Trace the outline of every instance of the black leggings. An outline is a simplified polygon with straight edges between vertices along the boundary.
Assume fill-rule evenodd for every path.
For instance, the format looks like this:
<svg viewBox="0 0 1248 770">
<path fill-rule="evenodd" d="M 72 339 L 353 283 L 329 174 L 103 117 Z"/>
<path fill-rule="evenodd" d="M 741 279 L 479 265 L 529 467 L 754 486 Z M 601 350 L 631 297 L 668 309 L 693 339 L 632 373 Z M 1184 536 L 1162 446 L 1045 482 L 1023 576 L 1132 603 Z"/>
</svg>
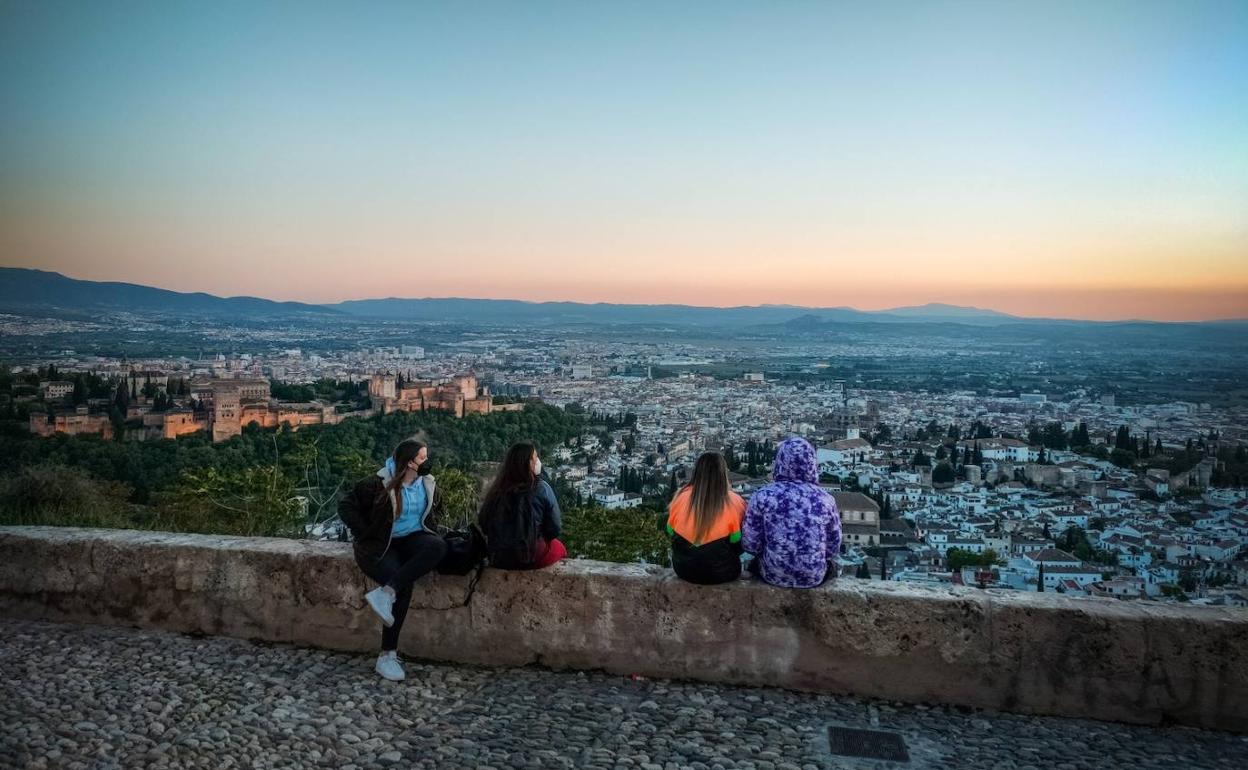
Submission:
<svg viewBox="0 0 1248 770">
<path fill-rule="evenodd" d="M 420 531 L 393 539 L 383 556 L 379 560 L 356 550 L 355 557 L 358 565 L 367 576 L 382 585 L 388 585 L 394 590 L 395 600 L 392 610 L 394 622 L 391 627 L 382 627 L 382 652 L 396 650 L 400 632 L 410 605 L 413 583 L 420 577 L 434 569 L 445 556 L 447 548 L 445 540 L 441 536 L 425 531 Z"/>
</svg>

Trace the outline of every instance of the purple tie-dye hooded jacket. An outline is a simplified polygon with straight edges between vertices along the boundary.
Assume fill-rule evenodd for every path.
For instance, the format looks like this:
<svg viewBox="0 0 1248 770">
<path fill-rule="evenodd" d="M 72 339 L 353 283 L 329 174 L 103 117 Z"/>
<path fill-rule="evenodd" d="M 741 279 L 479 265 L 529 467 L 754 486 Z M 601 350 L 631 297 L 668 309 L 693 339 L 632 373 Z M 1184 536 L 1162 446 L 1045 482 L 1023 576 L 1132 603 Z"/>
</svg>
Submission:
<svg viewBox="0 0 1248 770">
<path fill-rule="evenodd" d="M 807 588 L 817 586 L 824 580 L 828 562 L 837 559 L 842 535 L 839 514 L 833 497 L 818 486 L 818 470 L 814 447 L 802 438 L 788 438 L 778 446 L 772 474 L 774 482 L 754 493 L 749 502 L 743 523 L 742 548 L 760 558 L 762 579 L 771 584 L 786 587 Z"/>
</svg>

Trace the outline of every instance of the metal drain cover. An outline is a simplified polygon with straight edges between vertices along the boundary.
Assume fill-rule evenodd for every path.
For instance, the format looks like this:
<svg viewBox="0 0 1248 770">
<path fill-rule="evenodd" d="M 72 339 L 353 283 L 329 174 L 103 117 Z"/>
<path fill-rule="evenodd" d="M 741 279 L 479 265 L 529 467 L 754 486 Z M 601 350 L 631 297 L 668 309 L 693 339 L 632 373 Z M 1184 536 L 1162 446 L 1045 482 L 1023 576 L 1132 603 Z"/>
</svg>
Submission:
<svg viewBox="0 0 1248 770">
<path fill-rule="evenodd" d="M 830 752 L 834 755 L 897 762 L 909 762 L 909 755 L 901 735 L 894 732 L 890 732 L 830 726 L 828 732 Z"/>
</svg>

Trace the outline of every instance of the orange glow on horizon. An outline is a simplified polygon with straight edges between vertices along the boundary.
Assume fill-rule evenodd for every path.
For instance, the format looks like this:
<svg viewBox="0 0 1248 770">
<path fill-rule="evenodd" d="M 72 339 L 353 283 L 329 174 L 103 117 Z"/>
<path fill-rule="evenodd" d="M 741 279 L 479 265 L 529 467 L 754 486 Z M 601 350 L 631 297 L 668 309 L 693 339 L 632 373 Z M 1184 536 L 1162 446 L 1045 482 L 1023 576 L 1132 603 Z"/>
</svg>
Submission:
<svg viewBox="0 0 1248 770">
<path fill-rule="evenodd" d="M 256 284 L 234 275 L 221 275 L 190 268 L 179 278 L 157 283 L 139 275 L 119 276 L 102 263 L 82 271 L 60 271 L 73 278 L 139 283 L 182 292 L 203 291 L 220 296 L 250 295 L 275 300 L 329 304 L 358 299 L 450 297 L 530 301 L 626 304 L 673 304 L 712 307 L 783 305 L 812 308 L 847 307 L 868 312 L 931 303 L 976 307 L 1023 317 L 1060 318 L 1106 321 L 1129 320 L 1198 321 L 1248 318 L 1248 282 L 1213 285 L 1160 286 L 971 284 L 967 285 L 928 285 L 918 282 L 893 281 L 857 282 L 826 286 L 811 283 L 800 285 L 760 280 L 751 285 L 736 285 L 723 280 L 694 283 L 625 279 L 609 282 L 527 276 L 517 280 L 466 280 L 425 275 L 414 281 L 389 272 L 341 275 L 327 291 L 323 275 L 297 272 L 279 283 Z"/>
</svg>

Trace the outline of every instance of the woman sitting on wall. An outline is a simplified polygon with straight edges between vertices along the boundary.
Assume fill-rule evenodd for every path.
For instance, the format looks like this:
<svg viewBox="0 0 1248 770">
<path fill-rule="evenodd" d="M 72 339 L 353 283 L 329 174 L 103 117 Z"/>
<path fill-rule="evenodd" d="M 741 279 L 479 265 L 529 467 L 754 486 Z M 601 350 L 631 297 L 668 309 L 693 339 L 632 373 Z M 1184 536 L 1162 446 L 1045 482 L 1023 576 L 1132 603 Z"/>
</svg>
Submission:
<svg viewBox="0 0 1248 770">
<path fill-rule="evenodd" d="M 365 595 L 366 601 L 383 622 L 381 651 L 375 667 L 378 674 L 389 680 L 400 681 L 406 677 L 397 657 L 397 643 L 411 600 L 413 582 L 436 567 L 446 554 L 446 542 L 434 529 L 434 521 L 440 502 L 434 477 L 427 473 L 428 450 L 421 441 L 413 438 L 402 441 L 376 475 L 361 482 L 339 507 L 340 516 L 354 534 L 354 558 L 364 574 L 381 585 Z"/>
<path fill-rule="evenodd" d="M 677 575 L 683 579 L 697 584 L 716 584 L 735 580 L 740 576 L 741 528 L 746 505 L 744 500 L 729 487 L 727 462 L 718 452 L 706 452 L 699 457 L 689 483 L 676 494 L 669 506 L 666 529 L 672 543 L 672 566 Z"/>
<path fill-rule="evenodd" d="M 561 512 L 553 489 L 541 476 L 542 464 L 536 448 L 532 443 L 522 442 L 512 446 L 507 453 L 502 466 L 485 495 L 479 515 L 479 525 L 484 533 L 491 566 L 515 570 L 543 568 L 552 565 L 568 555 L 565 546 L 558 538 L 561 532 Z"/>
<path fill-rule="evenodd" d="M 750 567 L 768 583 L 784 587 L 807 588 L 818 586 L 829 576 L 835 576 L 841 538 L 840 518 L 834 499 L 818 485 L 818 470 L 814 448 L 809 442 L 797 437 L 787 439 L 778 446 L 772 474 L 773 482 L 751 496 L 744 520 L 742 542 L 745 551 L 758 557 Z"/>
</svg>

